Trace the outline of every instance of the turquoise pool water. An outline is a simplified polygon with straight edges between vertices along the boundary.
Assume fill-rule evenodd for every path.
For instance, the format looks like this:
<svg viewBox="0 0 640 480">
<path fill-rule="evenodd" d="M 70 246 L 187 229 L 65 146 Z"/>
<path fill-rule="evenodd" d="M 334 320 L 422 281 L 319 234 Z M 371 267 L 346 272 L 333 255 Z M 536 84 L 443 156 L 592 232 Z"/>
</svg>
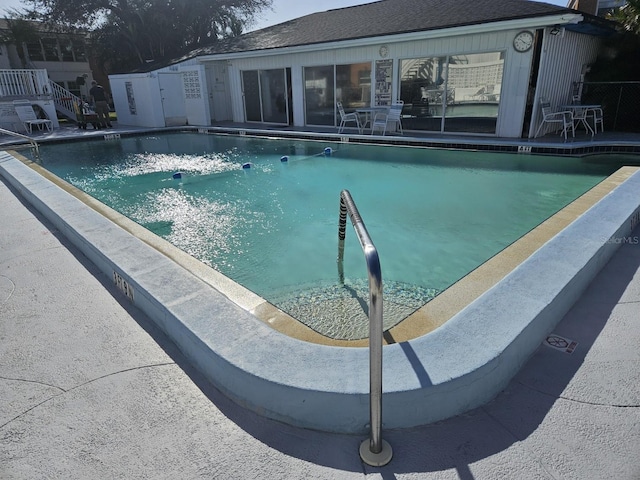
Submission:
<svg viewBox="0 0 640 480">
<path fill-rule="evenodd" d="M 352 227 L 348 226 L 344 264 L 347 288 L 338 285 L 337 263 L 339 196 L 342 189 L 349 189 L 380 255 L 385 291 L 385 327 L 394 325 L 433 297 L 581 195 L 619 167 L 610 157 L 581 159 L 398 147 L 374 146 L 183 133 L 174 133 L 100 141 L 78 142 L 40 146 L 44 167 L 321 332 L 337 338 L 360 338 L 366 335 L 366 324 L 352 319 L 361 316 L 368 298 L 364 257 Z M 346 320 L 333 324 L 322 304 L 326 299 L 356 298 L 357 312 L 339 302 L 338 311 Z M 334 150 L 331 156 L 322 155 L 327 146 Z"/>
</svg>

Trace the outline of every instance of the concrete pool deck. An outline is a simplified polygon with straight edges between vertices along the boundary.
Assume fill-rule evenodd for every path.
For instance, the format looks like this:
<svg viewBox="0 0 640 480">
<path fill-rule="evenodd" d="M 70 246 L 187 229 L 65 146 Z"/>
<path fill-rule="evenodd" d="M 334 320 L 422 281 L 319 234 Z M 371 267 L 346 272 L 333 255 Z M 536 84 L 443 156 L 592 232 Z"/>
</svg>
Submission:
<svg viewBox="0 0 640 480">
<path fill-rule="evenodd" d="M 31 321 L 27 320 L 33 316 L 33 309 L 36 309 L 36 313 L 41 310 L 45 316 L 40 318 L 47 318 L 47 314 L 51 315 L 50 308 L 60 308 L 64 318 L 70 321 L 80 320 L 83 334 L 82 338 L 77 340 L 82 344 L 74 347 L 74 339 L 68 338 L 69 332 L 74 330 L 61 328 L 59 325 L 57 328 L 54 324 L 44 324 L 39 323 L 33 325 L 33 328 L 27 328 L 26 331 L 37 332 L 44 327 L 47 331 L 47 334 L 51 333 L 49 330 L 55 330 L 60 327 L 62 331 L 60 332 L 62 338 L 55 338 L 45 334 L 45 338 L 40 338 L 40 340 L 35 340 L 38 335 L 30 335 L 25 340 L 27 342 L 27 347 L 31 346 L 31 342 L 35 341 L 42 351 L 35 351 L 39 349 L 20 348 L 25 345 L 20 345 L 20 338 L 15 339 L 18 343 L 11 347 L 9 359 L 5 364 L 10 365 L 12 369 L 15 360 L 16 368 L 21 369 L 24 366 L 23 364 L 25 362 L 30 365 L 34 365 L 33 359 L 36 358 L 38 354 L 45 356 L 49 353 L 53 354 L 51 356 L 55 357 L 56 351 L 62 358 L 68 355 L 75 359 L 78 358 L 82 360 L 83 356 L 91 356 L 90 354 L 98 351 L 97 347 L 92 349 L 93 345 L 84 344 L 86 339 L 91 334 L 95 333 L 94 331 L 103 332 L 108 335 L 110 330 L 103 320 L 96 324 L 89 316 L 92 311 L 102 318 L 111 318 L 110 314 L 106 312 L 103 314 L 101 295 L 83 295 L 83 282 L 75 279 L 76 268 L 73 268 L 68 273 L 64 269 L 56 267 L 51 273 L 55 273 L 55 277 L 59 279 L 52 282 L 52 279 L 46 280 L 46 278 L 34 278 L 29 281 L 44 282 L 39 288 L 27 289 L 27 296 L 25 298 L 29 298 L 31 303 L 27 303 L 26 299 L 22 305 L 27 313 L 25 316 L 14 317 L 21 320 L 22 323 Z M 292 435 L 294 439 L 291 445 L 283 445 L 276 441 L 276 449 L 284 453 L 287 458 L 292 455 L 291 452 L 298 452 L 293 454 L 296 458 L 291 459 L 299 468 L 312 468 L 309 466 L 309 462 L 322 470 L 322 473 L 319 470 L 317 475 L 313 474 L 306 475 L 305 473 L 307 470 L 298 470 L 297 468 L 292 470 L 290 466 L 287 467 L 290 472 L 296 472 L 290 475 L 293 478 L 342 478 L 342 477 L 336 477 L 336 472 L 333 471 L 333 476 L 331 476 L 331 469 L 338 468 L 340 470 L 340 475 L 344 475 L 344 478 L 348 478 L 350 474 L 361 476 L 363 471 L 367 471 L 368 467 L 363 469 L 358 458 L 347 459 L 351 454 L 350 452 L 340 452 L 342 447 L 338 447 L 338 449 L 329 443 L 331 450 L 335 453 L 331 455 L 331 460 L 325 460 L 323 453 L 307 451 L 306 455 L 304 452 L 306 448 L 301 445 L 296 446 L 295 438 L 303 438 L 311 442 L 309 448 L 316 448 L 311 445 L 316 445 L 317 439 L 330 439 L 336 442 L 335 444 L 345 446 L 346 444 L 342 443 L 343 440 L 356 445 L 354 452 L 357 451 L 357 445 L 361 439 L 353 440 L 354 437 L 314 433 L 307 430 L 300 430 L 293 427 L 288 427 L 258 417 L 255 418 L 249 413 L 229 403 L 223 397 L 209 386 L 208 388 L 205 381 L 203 386 L 201 377 L 192 371 L 191 367 L 184 365 L 181 366 L 191 373 L 191 377 L 199 380 L 197 383 L 204 390 L 209 392 L 209 397 L 215 396 L 214 404 L 220 408 L 219 405 L 224 405 L 229 408 L 229 411 L 236 411 L 238 417 L 244 417 L 246 415 L 249 419 L 252 419 L 260 423 L 260 425 L 267 425 L 267 427 L 263 427 L 277 437 L 279 432 L 284 432 L 285 437 L 289 438 L 287 435 Z M 437 429 L 438 426 L 447 424 L 450 426 L 455 424 L 456 419 L 458 420 L 475 416 L 475 411 L 486 412 L 506 394 L 504 393 L 491 403 L 481 408 L 465 415 L 427 427 L 415 428 L 417 429 L 403 430 L 403 431 L 390 431 L 388 433 L 385 431 L 384 434 L 385 439 L 389 440 L 397 454 L 393 462 L 390 464 L 391 470 L 382 469 L 382 471 L 403 472 L 408 475 L 409 472 L 423 472 L 418 478 L 426 478 L 424 472 L 443 470 L 450 470 L 452 468 L 456 469 L 453 472 L 453 478 L 465 478 L 464 475 L 470 476 L 472 470 L 470 465 L 478 462 L 478 464 L 482 463 L 482 459 L 489 462 L 487 466 L 491 466 L 491 460 L 488 457 L 500 454 L 503 451 L 493 446 L 488 451 L 485 447 L 487 441 L 486 437 L 483 442 L 479 437 L 475 448 L 478 448 L 487 455 L 479 455 L 477 451 L 472 455 L 477 461 L 466 462 L 462 461 L 461 468 L 457 468 L 458 462 L 457 460 L 455 462 L 452 456 L 451 460 L 446 461 L 447 465 L 442 465 L 442 462 L 438 460 L 441 457 L 433 456 L 429 457 L 429 452 L 422 450 L 419 456 L 424 456 L 431 459 L 434 463 L 442 465 L 442 467 L 433 471 L 426 463 L 418 466 L 418 463 L 413 464 L 410 462 L 402 462 L 403 466 L 400 467 L 399 470 L 393 470 L 393 464 L 398 461 L 398 446 L 394 444 L 394 438 L 404 446 L 405 453 L 407 453 L 407 449 L 412 450 L 415 448 L 420 448 L 418 444 L 413 445 L 406 442 L 404 438 L 413 438 L 414 440 L 419 437 L 412 437 L 416 432 L 428 432 L 430 428 Z M 638 432 L 637 432 L 637 404 L 640 402 L 637 401 L 638 388 L 635 380 L 638 380 L 637 353 L 631 348 L 628 347 L 624 352 L 625 355 L 631 355 L 631 360 L 636 362 L 635 364 L 631 363 L 629 369 L 626 369 L 626 372 L 605 372 L 607 375 L 611 375 L 611 384 L 607 383 L 609 376 L 607 378 L 598 380 L 596 383 L 598 384 L 598 391 L 593 393 L 604 395 L 613 395 L 617 397 L 619 395 L 624 396 L 628 394 L 631 395 L 631 401 L 618 402 L 617 401 L 607 402 L 601 399 L 599 400 L 588 397 L 586 400 L 579 395 L 576 397 L 578 401 L 591 401 L 602 406 L 625 405 L 628 407 L 627 413 L 635 412 L 635 416 L 627 417 L 626 421 L 631 422 L 626 424 L 624 427 L 626 436 L 631 442 L 633 450 L 628 450 L 626 445 L 623 450 L 628 453 L 629 451 L 637 451 L 638 442 L 637 442 Z M 131 315 L 134 319 L 139 319 L 140 317 L 146 317 L 138 311 L 136 308 L 127 305 L 121 293 L 117 291 L 109 284 L 109 280 L 96 272 L 96 268 L 91 265 L 91 262 L 87 262 L 85 258 L 84 263 L 86 268 L 88 268 L 97 277 L 92 281 L 101 283 L 100 280 L 102 280 L 103 288 L 106 287 L 104 294 L 113 301 L 121 300 L 121 305 L 124 309 L 129 312 L 128 315 Z M 43 252 L 43 255 L 49 255 L 49 248 L 38 247 L 38 244 L 31 246 L 25 240 L 35 241 L 42 240 L 38 235 L 20 235 L 16 243 L 11 244 L 11 248 L 8 247 L 6 250 L 3 243 L 2 251 L 8 253 L 9 263 L 11 265 L 14 255 L 10 255 L 14 248 L 24 249 L 24 253 L 28 252 L 30 248 L 33 252 Z M 7 299 L 1 306 L 12 305 L 17 296 L 20 294 L 19 289 L 14 287 L 11 289 L 11 285 L 27 285 L 27 282 L 16 281 L 21 272 L 18 268 L 14 268 L 8 271 L 4 269 L 0 270 L 1 280 L 5 280 L 12 283 L 5 283 L 5 286 L 12 291 L 8 294 Z M 623 339 L 626 346 L 627 342 L 630 342 L 628 346 L 633 347 L 634 341 L 637 340 L 638 299 L 636 294 L 635 300 L 625 301 L 621 303 L 626 304 L 630 302 L 631 308 L 629 310 L 631 312 L 631 317 L 629 319 L 627 328 L 631 330 L 623 334 L 626 336 Z M 7 375 L 3 374 L 0 376 L 9 380 L 10 382 L 16 382 L 25 384 L 21 386 L 32 385 L 35 389 L 37 384 L 32 382 L 41 382 L 40 386 L 44 388 L 47 384 L 52 388 L 57 385 L 56 383 L 35 379 L 33 381 L 31 375 Z M 432 364 L 429 362 L 425 363 L 418 357 L 421 353 L 409 343 L 405 346 L 405 350 L 401 352 L 404 357 L 409 359 L 412 367 L 418 367 L 424 365 L 430 369 Z M 226 463 L 222 470 L 215 470 L 218 466 L 213 464 L 217 462 L 213 461 L 212 464 L 207 464 L 210 469 L 218 471 L 221 476 L 226 476 L 235 479 L 234 472 L 241 471 L 244 472 L 244 475 L 238 475 L 238 478 L 243 476 L 250 476 L 245 466 L 233 466 Z M 442 438 L 449 438 L 450 436 L 448 432 L 431 430 L 432 433 L 436 434 L 433 438 L 423 436 L 423 442 L 426 442 L 425 445 L 428 445 L 430 449 L 441 452 L 442 451 L 435 447 L 437 445 L 440 446 L 442 443 Z M 32 267 L 35 268 L 35 272 L 45 272 L 47 269 L 46 265 L 49 259 L 47 256 L 47 262 L 43 266 L 41 255 L 37 255 L 36 258 L 32 259 L 23 255 L 18 255 L 19 258 L 18 262 L 33 262 Z M 572 358 L 579 358 L 575 356 L 578 353 L 580 346 L 586 342 L 581 340 L 580 335 L 585 335 L 579 328 L 577 333 L 581 334 L 577 336 L 567 334 L 572 333 L 571 331 L 563 332 L 558 330 L 560 327 L 554 332 L 564 337 L 578 342 L 578 346 L 570 356 Z M 630 474 L 628 478 L 633 478 L 632 475 L 638 472 L 637 464 L 631 463 L 631 469 L 620 468 L 618 464 L 618 470 L 605 470 L 610 473 L 610 476 L 616 476 L 617 478 L 627 478 L 625 476 L 628 472 Z M 49 398 L 44 398 L 43 406 L 51 405 L 52 402 L 55 403 L 59 396 L 70 398 L 65 393 L 76 390 L 72 386 L 68 388 L 61 387 L 58 393 L 51 395 Z M 161 398 L 148 398 L 147 400 L 153 403 L 165 399 L 165 402 L 178 402 L 179 403 L 184 401 L 188 403 L 190 400 L 189 398 L 183 398 L 179 396 L 170 398 L 164 396 L 167 394 L 163 390 L 158 390 L 154 388 L 154 391 L 159 391 L 161 393 Z M 59 303 L 51 302 L 49 306 L 49 301 L 44 300 L 44 303 L 38 302 L 34 306 L 33 298 L 41 299 L 63 298 L 70 303 L 73 308 L 67 312 L 64 308 L 65 305 L 60 305 Z M 465 355 L 469 354 L 464 344 L 450 344 L 450 349 L 452 349 L 462 364 Z M 23 410 L 21 414 L 18 413 L 12 422 L 10 419 L 2 424 L 5 426 L 1 428 L 6 429 L 9 425 L 14 428 L 16 420 L 18 420 L 18 428 L 19 428 L 20 419 L 30 416 L 31 407 Z M 554 374 L 559 372 L 541 373 L 536 384 L 532 385 L 540 391 L 550 393 L 546 390 L 547 385 L 539 385 L 544 383 L 546 375 L 553 377 Z M 115 344 L 121 341 L 126 349 L 127 342 L 122 338 L 107 338 L 106 343 L 107 349 L 113 347 L 118 348 Z M 11 202 L 3 199 L 3 206 L 6 205 L 8 206 L 7 210 L 3 208 L 3 216 L 16 212 L 16 214 L 21 211 L 21 208 L 9 207 Z M 154 425 L 149 425 L 148 422 L 154 423 L 153 420 L 146 418 L 139 419 L 142 421 L 141 427 L 142 431 L 157 431 L 157 428 L 154 430 L 151 427 Z M 595 336 L 588 337 L 590 339 L 585 346 L 589 349 L 586 351 L 591 352 L 594 349 L 591 347 L 590 343 L 594 345 L 600 340 L 601 336 L 598 335 L 596 331 Z M 600 237 L 592 240 L 602 240 L 606 236 L 606 238 L 635 238 L 630 232 L 628 237 L 610 237 L 605 230 L 598 231 L 598 236 Z M 95 298 L 97 303 L 101 306 L 94 310 L 89 309 L 92 307 L 85 305 L 84 298 Z M 638 261 L 632 262 L 633 270 L 630 277 L 625 277 L 623 281 L 629 281 L 629 278 L 637 280 Z M 63 369 L 63 372 L 51 372 L 53 375 L 65 375 L 64 372 L 70 372 L 73 368 L 73 362 L 63 367 L 61 363 L 58 367 Z M 285 477 L 281 470 L 279 473 L 276 469 L 270 472 L 265 471 L 265 476 L 270 479 L 271 477 Z M 269 438 L 260 437 L 259 435 L 250 435 L 259 445 L 262 442 L 272 443 Z M 100 412 L 98 416 L 102 417 L 103 407 L 99 402 L 97 404 L 95 399 L 89 400 L 89 403 L 95 406 L 90 408 L 96 408 L 96 405 L 99 405 L 96 411 Z M 9 312 L 8 318 L 15 318 L 11 315 L 22 311 L 21 308 L 13 308 L 12 306 L 8 306 L 6 311 Z M 110 455 L 100 449 L 105 445 L 99 438 L 97 441 L 95 435 L 93 437 L 98 444 L 96 452 L 98 452 L 98 457 L 100 457 L 100 452 L 104 452 L 106 455 Z M 247 427 L 243 426 L 243 422 L 238 421 L 238 418 L 233 418 L 235 422 L 230 422 L 229 427 L 236 428 L 239 424 L 241 428 L 246 430 Z M 561 266 L 566 269 L 568 262 L 563 258 L 556 259 L 556 270 L 559 270 L 557 266 Z M 629 248 L 634 248 L 633 252 L 637 252 L 637 247 L 633 243 L 624 244 L 620 248 L 627 251 Z M 553 385 L 552 392 L 556 392 L 556 400 L 559 397 L 571 397 L 571 395 L 560 395 L 557 385 Z M 342 458 L 347 461 L 344 465 L 351 465 L 351 461 L 355 465 L 355 470 L 342 468 Z M 569 379 L 574 378 L 562 369 L 564 384 L 569 383 Z M 137 414 L 132 410 L 127 409 L 125 416 L 133 415 L 136 418 L 145 416 L 143 414 Z M 533 358 L 535 359 L 543 350 L 551 350 L 550 347 L 538 347 Z M 127 373 L 132 373 L 130 368 L 121 368 L 120 370 L 113 370 L 113 373 L 120 372 L 126 375 Z M 19 434 L 11 430 L 3 437 L 13 439 Z M 83 256 L 62 239 L 63 245 L 75 252 L 77 257 Z M 498 443 L 503 444 L 508 451 L 511 448 L 507 447 L 518 440 L 513 440 L 507 443 L 503 439 Z M 44 227 L 41 223 L 39 227 L 55 233 L 56 227 L 49 225 L 48 227 Z M 582 423 L 585 433 L 588 436 L 596 430 L 594 428 L 588 429 Z M 601 257 L 601 263 L 593 267 L 597 271 L 607 259 L 606 256 Z M 525 472 L 536 472 L 540 474 L 540 470 L 529 466 Z M 466 440 L 457 446 L 461 448 L 463 452 L 467 449 Z M 158 334 L 158 338 L 162 338 L 162 334 L 158 334 L 157 329 L 154 326 L 152 329 L 147 323 L 145 329 L 150 330 L 155 328 L 156 334 Z M 478 338 L 485 343 L 488 341 L 481 336 L 487 332 L 480 332 L 476 338 Z M 518 425 L 513 425 L 504 428 L 513 431 L 518 430 Z M 24 327 L 24 325 L 19 326 L 13 324 L 5 326 L 7 329 Z M 431 405 L 424 403 L 418 406 L 422 409 L 429 409 Z M 74 311 L 76 309 L 84 312 L 79 319 Z M 616 389 L 616 381 L 619 380 L 621 385 L 626 388 Z M 99 383 L 103 379 L 100 375 L 92 376 Z M 559 476 L 566 477 L 567 475 L 562 474 L 562 468 L 557 467 Z M 58 250 L 65 250 L 57 247 L 51 247 L 51 252 L 55 251 L 58 254 Z M 616 455 L 610 455 L 612 459 L 620 460 L 619 452 Z M 95 360 L 102 365 L 102 360 L 99 359 L 101 356 L 96 354 Z M 80 430 L 83 428 L 77 425 L 70 425 L 72 431 L 74 428 Z M 577 365 L 572 365 L 572 369 L 575 374 L 579 369 Z M 519 415 L 527 416 L 527 409 L 520 411 Z M 146 273 L 145 270 L 154 270 L 147 265 L 147 268 L 141 268 L 142 273 Z M 565 357 L 552 357 L 551 362 L 556 361 Z M 14 222 L 7 220 L 4 223 L 5 225 L 13 225 Z M 129 249 L 130 245 L 120 245 L 121 249 Z M 514 383 L 513 380 L 505 392 L 509 392 Z M 87 382 L 78 382 L 76 386 L 85 386 Z M 429 379 L 425 376 L 419 377 L 418 380 L 423 381 Z M 524 435 L 534 435 L 534 431 L 529 427 L 529 433 Z M 91 445 L 83 447 L 91 452 L 93 447 Z M 181 355 L 173 350 L 172 358 Z M 156 452 L 144 452 L 149 455 L 156 455 L 154 458 L 157 458 Z M 621 245 L 615 245 L 615 242 L 610 242 L 609 244 L 613 248 Z M 539 475 L 532 475 L 531 478 L 546 478 Z M 367 405 L 360 405 L 360 408 L 365 410 L 366 415 Z M 65 266 L 67 262 L 63 260 L 58 267 Z M 487 426 L 477 425 L 479 429 L 490 428 Z M 582 360 L 578 363 L 585 361 L 586 352 L 583 353 Z M 11 394 L 11 389 L 17 384 L 13 383 L 8 388 Z M 108 424 L 111 423 L 108 418 L 101 419 Z M 9 237 L 2 236 L 3 242 L 9 240 Z M 389 409 L 386 402 L 383 412 L 385 412 Z M 464 435 L 470 436 L 473 434 L 468 430 Z M 106 431 L 106 427 L 102 426 L 99 429 L 101 431 Z M 18 334 L 26 330 L 16 330 L 15 333 Z M 40 369 L 46 369 L 47 365 L 41 365 Z M 227 452 L 230 455 L 235 456 L 236 452 Z M 509 466 L 506 471 L 515 472 Z M 499 475 L 488 476 L 484 478 L 494 478 Z M 519 405 L 512 405 L 511 408 L 519 408 Z M 582 475 L 581 478 L 590 478 L 588 475 Z M 526 424 L 532 420 L 528 418 L 524 422 Z M 171 342 L 164 338 L 164 341 L 170 345 Z M 322 470 L 322 467 L 329 467 L 327 471 Z M 4 259 L 2 259 L 0 265 L 5 265 Z M 93 458 L 90 453 L 87 458 L 90 460 Z M 563 457 L 562 462 L 567 463 L 567 459 Z M 153 473 L 144 476 L 158 476 Z M 528 478 L 521 475 L 517 475 L 518 478 Z M 599 330 L 604 330 L 604 322 Z M 84 352 L 85 348 L 89 347 L 89 352 Z M 516 379 L 522 375 L 522 371 L 517 375 Z M 111 468 L 119 468 L 118 466 L 110 465 Z M 606 388 L 603 388 L 602 382 L 606 383 Z M 112 441 L 120 443 L 115 437 Z M 584 390 L 578 389 L 577 393 L 581 393 Z M 22 221 L 16 223 L 22 227 Z M 432 373 L 430 370 L 428 374 L 425 369 L 426 376 Z M 497 427 L 494 425 L 491 431 L 494 431 Z M 91 433 L 95 427 L 86 427 L 91 429 Z M 135 459 L 130 459 L 129 462 L 135 462 Z M 468 472 L 464 469 L 465 464 L 467 466 Z M 226 311 L 218 312 L 221 314 L 227 313 Z M 208 443 L 212 441 L 211 439 L 204 441 Z M 230 449 L 236 448 L 228 444 Z M 418 462 L 418 458 L 414 458 L 414 462 Z M 547 471 L 555 471 L 553 467 Z M 56 313 L 53 317 L 60 318 Z M 563 355 L 570 355 L 564 352 L 561 352 Z M 85 402 L 86 399 L 81 399 L 80 402 Z M 567 441 L 563 439 L 557 441 L 562 442 Z M 455 452 L 450 452 L 455 458 Z M 162 429 L 162 425 L 158 425 L 158 428 Z M 56 436 L 56 438 L 60 437 L 60 432 Z M 623 448 L 616 444 L 616 448 Z M 63 231 L 66 236 L 69 232 Z M 158 366 L 167 366 L 159 363 Z M 614 261 L 612 260 L 609 263 L 610 266 Z M 139 353 L 145 351 L 141 348 Z M 246 464 L 249 465 L 252 463 L 247 461 Z M 603 466 L 603 468 L 609 468 L 610 466 Z M 566 242 L 570 237 L 565 237 Z M 626 362 L 621 362 L 627 367 Z M 114 400 L 116 409 L 117 401 Z M 9 192 L 9 198 L 11 198 L 11 192 Z M 69 292 L 75 292 L 70 296 Z M 523 296 L 518 296 L 517 298 L 524 298 Z M 152 361 L 150 365 L 156 365 Z M 625 376 L 626 378 L 619 378 L 620 376 Z M 33 410 L 39 410 L 39 406 Z M 550 454 L 556 451 L 550 450 Z M 81 263 L 80 269 L 84 268 Z M 541 422 L 542 419 L 538 418 L 538 421 Z M 197 448 L 199 452 L 202 447 Z M 18 231 L 21 231 L 21 228 L 17 228 Z M 55 295 L 52 295 L 52 288 Z M 114 375 L 117 378 L 120 374 Z M 102 232 L 102 236 L 107 236 Z M 563 272 L 558 272 L 558 276 Z M 291 357 L 296 357 L 295 353 Z M 418 376 L 419 372 L 414 372 Z M 257 428 L 262 431 L 262 427 Z M 611 442 L 607 441 L 608 446 Z M 587 472 L 595 471 L 592 469 Z M 117 332 L 120 332 L 119 326 Z M 135 355 L 136 352 L 130 352 Z M 294 362 L 294 368 L 297 364 Z M 549 364 L 546 367 L 551 368 Z M 385 377 L 388 377 L 388 374 L 385 374 Z M 210 458 L 219 458 L 219 456 Z M 609 212 L 604 216 L 607 217 Z M 81 222 L 86 220 L 80 219 Z M 210 392 L 216 393 L 217 396 Z M 202 462 L 207 460 L 201 459 Z M 510 477 L 514 478 L 515 474 Z M 19 391 L 17 395 L 20 397 Z M 512 464 L 516 466 L 520 464 Z M 516 470 L 516 474 L 520 469 Z M 508 473 L 505 477 L 509 477 Z M 5 318 L 3 313 L 2 318 Z M 168 347 L 167 350 L 172 350 Z M 184 363 L 184 358 L 181 357 Z M 108 415 L 105 410 L 105 415 Z M 85 429 L 84 434 L 87 434 Z M 598 439 L 594 440 L 597 443 Z M 338 455 L 338 460 L 335 455 Z M 637 200 L 637 193 L 635 196 Z M 220 422 L 226 424 L 224 421 Z M 475 435 L 477 437 L 478 431 Z M 134 443 L 134 450 L 136 448 Z M 616 253 L 615 259 L 618 254 Z M 637 192 L 637 186 L 635 192 Z M 637 232 L 637 228 L 634 233 Z M 115 299 L 111 295 L 115 296 Z M 169 360 L 169 364 L 172 362 Z M 153 370 L 151 367 L 149 370 Z M 25 382 L 19 382 L 22 380 Z M 608 432 L 608 429 L 604 429 Z M 260 456 L 260 452 L 257 453 Z M 298 461 L 296 464 L 296 458 Z M 569 460 L 569 463 L 573 463 Z M 622 475 L 619 475 L 620 471 Z M 162 477 L 162 473 L 159 476 Z M 31 475 L 25 475 L 27 477 Z M 144 373 L 140 372 L 141 375 Z M 64 437 L 66 434 L 61 436 Z M 77 462 L 80 460 L 76 459 Z M 543 417 L 546 418 L 544 414 Z"/>
<path fill-rule="evenodd" d="M 553 332 L 578 344 L 571 354 L 542 344 L 503 391 L 490 403 L 460 416 L 426 426 L 401 430 L 383 430 L 383 437 L 394 447 L 394 459 L 385 467 L 375 468 L 362 464 L 357 451 L 364 436 L 331 434 L 280 424 L 237 406 L 210 384 L 144 313 L 130 304 L 107 278 L 45 218 L 22 200 L 20 194 L 0 180 L 1 217 L 0 260 L 0 475 L 3 479 L 222 478 L 226 479 L 271 478 L 334 480 L 366 478 L 480 480 L 598 479 L 635 480 L 640 476 L 640 270 L 640 242 L 623 243 Z M 629 238 L 639 238 L 638 227 Z"/>
</svg>

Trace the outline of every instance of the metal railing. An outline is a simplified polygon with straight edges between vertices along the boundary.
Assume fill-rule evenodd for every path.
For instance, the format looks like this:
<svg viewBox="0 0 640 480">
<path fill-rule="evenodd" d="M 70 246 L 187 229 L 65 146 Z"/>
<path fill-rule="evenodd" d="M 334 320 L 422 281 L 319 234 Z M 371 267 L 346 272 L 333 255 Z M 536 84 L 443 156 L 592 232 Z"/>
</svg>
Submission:
<svg viewBox="0 0 640 480">
<path fill-rule="evenodd" d="M 370 237 L 354 202 L 348 190 L 343 190 L 340 195 L 340 206 L 339 225 L 338 270 L 340 282 L 344 284 L 344 270 L 343 266 L 344 252 L 344 242 L 346 235 L 346 218 L 348 213 L 364 253 L 367 266 L 369 283 L 369 332 L 370 376 L 370 438 L 361 443 L 360 450 L 360 455 L 363 461 L 372 466 L 383 466 L 390 462 L 393 454 L 391 446 L 381 438 L 382 412 L 382 364 L 383 330 L 383 299 L 382 276 L 378 252 Z"/>
<path fill-rule="evenodd" d="M 38 143 L 32 138 L 18 133 L 13 131 L 0 128 L 0 133 L 3 134 L 16 137 L 25 140 L 29 142 L 35 160 L 38 161 L 40 160 L 40 156 L 39 147 Z M 0 147 L 6 149 L 11 147 Z"/>
<path fill-rule="evenodd" d="M 626 82 L 574 82 L 572 91 L 579 94 L 581 102 L 585 104 L 601 104 L 604 114 L 604 131 L 625 132 L 640 132 L 640 81 L 628 81 Z"/>
</svg>

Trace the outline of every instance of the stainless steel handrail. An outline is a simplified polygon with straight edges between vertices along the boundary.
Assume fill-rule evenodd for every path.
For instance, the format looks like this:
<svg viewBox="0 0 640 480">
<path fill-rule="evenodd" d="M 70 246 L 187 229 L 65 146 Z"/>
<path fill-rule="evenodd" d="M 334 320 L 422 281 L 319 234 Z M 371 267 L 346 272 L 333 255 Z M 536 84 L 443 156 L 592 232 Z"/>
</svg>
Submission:
<svg viewBox="0 0 640 480">
<path fill-rule="evenodd" d="M 0 128 L 0 133 L 5 134 L 23 139 L 28 141 L 31 145 L 32 150 L 35 157 L 38 161 L 40 158 L 39 147 L 37 142 L 31 137 L 14 132 L 13 131 Z"/>
<path fill-rule="evenodd" d="M 364 253 L 368 271 L 369 289 L 369 332 L 370 376 L 370 438 L 362 443 L 360 447 L 360 456 L 365 463 L 374 466 L 382 466 L 390 462 L 393 454 L 391 446 L 381 438 L 382 400 L 382 357 L 383 335 L 383 295 L 382 276 L 378 252 L 371 239 L 349 191 L 343 190 L 340 195 L 338 266 L 339 278 L 340 282 L 344 284 L 344 271 L 343 267 L 344 251 L 344 242 L 346 235 L 346 218 L 348 213 Z"/>
</svg>

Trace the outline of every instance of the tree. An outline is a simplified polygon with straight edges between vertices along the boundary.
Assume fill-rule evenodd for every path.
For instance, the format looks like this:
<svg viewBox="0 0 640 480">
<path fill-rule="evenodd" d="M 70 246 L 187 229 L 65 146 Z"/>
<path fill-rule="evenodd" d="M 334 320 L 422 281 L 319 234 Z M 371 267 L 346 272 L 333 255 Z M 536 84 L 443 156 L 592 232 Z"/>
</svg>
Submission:
<svg viewBox="0 0 640 480">
<path fill-rule="evenodd" d="M 118 70 L 136 68 L 150 61 L 155 61 L 180 55 L 189 50 L 205 45 L 209 45 L 225 37 L 236 35 L 253 22 L 258 12 L 271 6 L 273 0 L 24 0 L 30 6 L 29 13 L 37 14 L 42 21 L 69 29 L 84 28 L 91 31 L 92 46 L 102 60 L 118 66 Z"/>
<path fill-rule="evenodd" d="M 627 0 L 623 6 L 614 10 L 609 16 L 609 18 L 619 23 L 625 31 L 636 35 L 640 35 L 640 0 Z"/>
<path fill-rule="evenodd" d="M 27 68 L 27 58 L 24 45 L 29 42 L 38 40 L 39 38 L 37 31 L 33 23 L 22 18 L 18 18 L 17 14 L 13 14 L 12 18 L 6 18 L 7 30 L 0 30 L 0 43 L 7 45 L 11 45 L 15 46 L 17 54 L 21 62 L 23 68 Z"/>
<path fill-rule="evenodd" d="M 608 14 L 607 19 L 615 21 L 618 25 L 618 32 L 604 40 L 602 46 L 599 57 L 594 64 L 588 76 L 588 80 L 593 82 L 624 81 L 633 81 L 640 80 L 640 0 L 627 0 L 625 5 Z"/>
</svg>

